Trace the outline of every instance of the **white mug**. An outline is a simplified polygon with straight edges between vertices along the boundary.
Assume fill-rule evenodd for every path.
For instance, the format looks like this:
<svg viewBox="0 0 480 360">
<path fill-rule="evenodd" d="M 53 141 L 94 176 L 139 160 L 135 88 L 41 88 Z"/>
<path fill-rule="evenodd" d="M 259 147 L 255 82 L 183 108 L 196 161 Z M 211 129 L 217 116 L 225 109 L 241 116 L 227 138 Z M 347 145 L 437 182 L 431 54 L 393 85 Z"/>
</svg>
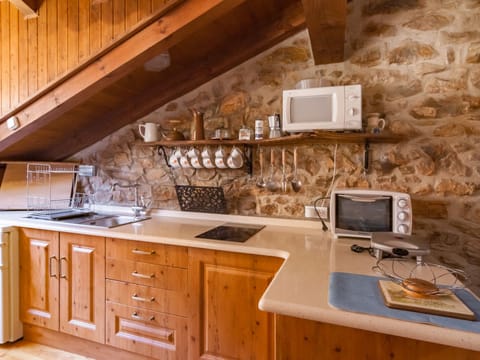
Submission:
<svg viewBox="0 0 480 360">
<path fill-rule="evenodd" d="M 212 152 L 209 147 L 205 146 L 201 153 L 202 158 L 211 158 L 212 156 Z"/>
<path fill-rule="evenodd" d="M 218 158 L 224 158 L 225 156 L 225 150 L 221 147 L 223 146 L 219 146 L 217 150 L 215 152 L 215 157 Z"/>
<path fill-rule="evenodd" d="M 170 167 L 176 169 L 181 167 L 180 165 L 179 158 L 178 158 L 173 154 L 172 154 L 169 159 L 169 163 Z"/>
<path fill-rule="evenodd" d="M 182 154 L 180 150 L 179 149 L 175 149 L 172 153 L 169 158 L 169 164 L 172 168 L 176 169 L 181 167 L 180 162 L 180 158 Z"/>
<path fill-rule="evenodd" d="M 380 133 L 384 128 L 386 123 L 384 118 L 379 117 L 382 115 L 379 113 L 370 113 L 368 114 L 367 115 L 367 132 L 372 133 Z"/>
<path fill-rule="evenodd" d="M 140 135 L 144 140 L 145 142 L 149 142 L 158 141 L 158 124 L 154 123 L 147 123 L 145 124 L 139 124 L 139 127 L 138 127 Z"/>
<path fill-rule="evenodd" d="M 215 168 L 216 166 L 214 162 L 213 160 L 212 162 L 212 158 L 208 157 L 202 157 L 202 162 L 204 167 L 210 169 Z"/>
<path fill-rule="evenodd" d="M 183 155 L 180 159 L 180 164 L 182 168 L 191 168 L 191 164 L 190 161 L 186 155 Z"/>
<path fill-rule="evenodd" d="M 228 167 L 228 166 L 225 161 L 224 157 L 216 157 L 215 160 L 215 164 L 217 168 L 224 169 Z"/>
<path fill-rule="evenodd" d="M 244 162 L 242 157 L 237 157 L 229 156 L 227 159 L 227 163 L 228 167 L 233 169 L 237 169 L 242 167 Z"/>
<path fill-rule="evenodd" d="M 231 157 L 235 159 L 242 158 L 243 156 L 243 154 L 241 150 L 235 146 L 231 149 L 230 156 Z"/>
<path fill-rule="evenodd" d="M 193 147 L 189 149 L 187 153 L 188 157 L 191 158 L 191 159 L 195 157 L 199 157 L 200 153 L 199 150 Z"/>
<path fill-rule="evenodd" d="M 192 167 L 198 169 L 203 168 L 202 160 L 198 157 L 194 156 L 196 157 L 191 157 L 190 162 L 192 166 Z"/>
</svg>

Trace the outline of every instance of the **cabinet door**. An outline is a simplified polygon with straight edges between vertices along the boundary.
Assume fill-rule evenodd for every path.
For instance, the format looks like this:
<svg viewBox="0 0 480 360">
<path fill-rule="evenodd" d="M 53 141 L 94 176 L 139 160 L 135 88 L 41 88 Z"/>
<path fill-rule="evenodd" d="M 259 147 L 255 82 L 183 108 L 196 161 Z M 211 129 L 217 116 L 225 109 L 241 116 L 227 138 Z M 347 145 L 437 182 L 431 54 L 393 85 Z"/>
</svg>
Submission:
<svg viewBox="0 0 480 360">
<path fill-rule="evenodd" d="M 277 258 L 194 249 L 190 249 L 190 265 L 191 269 L 190 285 L 192 304 L 190 315 L 190 359 L 255 359 L 262 360 L 274 358 L 274 320 L 273 315 L 259 310 L 258 305 L 259 300 L 283 260 Z"/>
<path fill-rule="evenodd" d="M 105 336 L 104 332 L 105 314 L 105 238 L 84 235 L 60 233 L 60 258 L 59 262 L 60 284 L 60 331 L 104 344 Z"/>
<path fill-rule="evenodd" d="M 411 359 L 434 360 L 467 360 L 480 359 L 479 352 L 416 340 L 337 325 L 324 323 L 281 315 L 276 315 L 276 360 L 306 359 L 311 360 L 339 359 L 344 360 L 373 359 Z"/>
<path fill-rule="evenodd" d="M 23 228 L 19 230 L 20 252 L 20 302 L 21 320 L 26 323 L 43 327 L 54 330 L 59 330 L 59 318 L 58 311 L 59 305 L 58 270 L 58 232 Z"/>
</svg>

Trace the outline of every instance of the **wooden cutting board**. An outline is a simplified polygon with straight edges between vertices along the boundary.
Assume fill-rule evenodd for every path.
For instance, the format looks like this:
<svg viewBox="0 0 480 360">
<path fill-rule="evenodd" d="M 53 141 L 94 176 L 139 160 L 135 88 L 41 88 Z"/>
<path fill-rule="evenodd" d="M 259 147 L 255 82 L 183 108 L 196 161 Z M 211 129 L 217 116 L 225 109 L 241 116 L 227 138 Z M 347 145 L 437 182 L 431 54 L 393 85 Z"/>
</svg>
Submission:
<svg viewBox="0 0 480 360">
<path fill-rule="evenodd" d="M 3 175 L 0 185 L 0 210 L 27 210 L 27 162 L 8 162 L 0 164 L 0 168 L 2 169 Z M 71 196 L 75 182 L 75 173 L 71 172 L 64 173 L 55 173 L 50 175 L 50 192 L 48 184 L 35 184 L 35 194 L 51 194 L 51 200 L 65 200 L 66 205 Z"/>
</svg>

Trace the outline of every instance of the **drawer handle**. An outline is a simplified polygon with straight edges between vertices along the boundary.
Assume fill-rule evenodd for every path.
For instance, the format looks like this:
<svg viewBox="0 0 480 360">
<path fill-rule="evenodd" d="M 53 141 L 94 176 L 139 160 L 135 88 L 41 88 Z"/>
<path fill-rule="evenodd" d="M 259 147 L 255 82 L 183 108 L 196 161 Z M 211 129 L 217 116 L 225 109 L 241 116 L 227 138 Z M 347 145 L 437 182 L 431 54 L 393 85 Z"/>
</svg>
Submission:
<svg viewBox="0 0 480 360">
<path fill-rule="evenodd" d="M 155 274 L 152 274 L 148 275 L 139 273 L 136 271 L 135 271 L 130 274 L 133 276 L 139 278 L 147 279 L 151 279 L 155 277 Z"/>
<path fill-rule="evenodd" d="M 153 297 L 149 298 L 149 299 L 144 297 L 140 297 L 136 294 L 133 294 L 131 298 L 133 300 L 144 302 L 154 302 L 155 300 L 155 298 Z"/>
<path fill-rule="evenodd" d="M 132 250 L 132 253 L 140 255 L 154 255 L 156 253 L 155 250 L 151 250 L 149 251 L 141 250 L 136 248 Z"/>
<path fill-rule="evenodd" d="M 139 316 L 137 312 L 133 312 L 131 316 L 131 317 L 136 320 L 147 321 L 145 320 L 153 321 L 155 320 L 155 316 L 151 315 L 148 319 L 142 318 L 144 317 Z"/>
</svg>

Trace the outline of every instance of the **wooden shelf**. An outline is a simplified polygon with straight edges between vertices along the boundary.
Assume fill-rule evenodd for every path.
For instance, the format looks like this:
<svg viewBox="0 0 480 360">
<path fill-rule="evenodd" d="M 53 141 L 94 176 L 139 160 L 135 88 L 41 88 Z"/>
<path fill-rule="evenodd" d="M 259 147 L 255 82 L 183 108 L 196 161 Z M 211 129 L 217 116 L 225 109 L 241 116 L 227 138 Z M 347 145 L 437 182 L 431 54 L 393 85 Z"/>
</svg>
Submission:
<svg viewBox="0 0 480 360">
<path fill-rule="evenodd" d="M 351 133 L 340 133 L 324 131 L 326 132 L 304 133 L 292 135 L 272 139 L 252 140 L 214 140 L 212 139 L 191 141 L 193 140 L 171 141 L 143 142 L 138 144 L 144 146 L 156 146 L 169 147 L 213 145 L 245 145 L 252 146 L 256 145 L 261 146 L 303 145 L 315 143 L 397 143 L 405 140 L 405 137 L 397 135 L 387 134 Z"/>
</svg>

